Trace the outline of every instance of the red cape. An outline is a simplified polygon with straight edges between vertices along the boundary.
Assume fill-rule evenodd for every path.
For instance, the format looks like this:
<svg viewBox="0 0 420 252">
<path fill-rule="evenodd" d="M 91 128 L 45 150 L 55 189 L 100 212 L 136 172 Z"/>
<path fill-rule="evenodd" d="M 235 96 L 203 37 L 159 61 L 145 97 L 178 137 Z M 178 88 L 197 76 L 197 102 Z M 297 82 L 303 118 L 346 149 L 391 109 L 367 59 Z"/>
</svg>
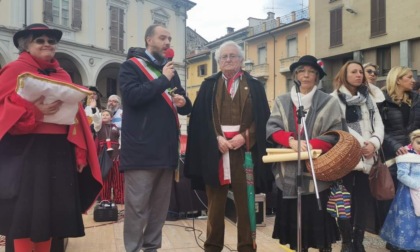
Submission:
<svg viewBox="0 0 420 252">
<path fill-rule="evenodd" d="M 58 61 L 54 60 L 51 62 L 41 62 L 35 59 L 29 54 L 25 52 L 20 54 L 18 59 L 10 63 L 0 70 L 0 141 L 6 133 L 21 134 L 30 134 L 33 129 L 41 123 L 42 114 L 33 104 L 21 98 L 16 93 L 17 77 L 24 72 L 28 72 L 38 74 L 38 69 L 53 69 L 56 71 L 50 73 L 50 76 L 42 75 L 53 80 L 72 82 L 70 75 L 60 67 Z M 78 114 L 76 115 L 77 123 L 69 127 L 68 135 L 67 139 L 75 145 L 77 164 L 87 164 L 86 168 L 79 175 L 80 197 L 83 211 L 86 211 L 94 202 L 102 187 L 102 178 L 95 145 L 85 113 L 80 102 Z"/>
</svg>

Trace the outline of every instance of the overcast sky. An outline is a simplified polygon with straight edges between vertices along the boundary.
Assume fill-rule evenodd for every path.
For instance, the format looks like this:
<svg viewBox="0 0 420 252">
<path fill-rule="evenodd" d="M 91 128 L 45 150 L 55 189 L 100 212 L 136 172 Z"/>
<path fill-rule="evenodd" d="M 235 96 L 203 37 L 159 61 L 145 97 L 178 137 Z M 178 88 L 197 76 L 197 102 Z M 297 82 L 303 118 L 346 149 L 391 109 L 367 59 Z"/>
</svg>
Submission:
<svg viewBox="0 0 420 252">
<path fill-rule="evenodd" d="M 304 7 L 308 7 L 308 0 L 189 0 L 197 4 L 192 9 L 187 12 L 188 17 L 187 21 L 187 25 L 208 41 L 212 41 L 225 35 L 227 26 L 235 28 L 235 31 L 248 26 L 248 17 L 263 19 L 267 18 L 267 12 L 274 12 L 276 17 L 282 16 L 288 14 L 292 11 L 302 9 L 302 3 Z"/>
</svg>

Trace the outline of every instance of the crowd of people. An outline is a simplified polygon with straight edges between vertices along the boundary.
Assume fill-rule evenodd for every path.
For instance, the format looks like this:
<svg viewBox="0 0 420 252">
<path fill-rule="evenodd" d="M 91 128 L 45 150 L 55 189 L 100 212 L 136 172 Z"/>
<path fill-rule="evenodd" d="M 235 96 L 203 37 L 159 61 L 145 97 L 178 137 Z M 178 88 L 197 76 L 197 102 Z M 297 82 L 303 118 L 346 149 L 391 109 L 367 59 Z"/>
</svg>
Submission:
<svg viewBox="0 0 420 252">
<path fill-rule="evenodd" d="M 14 34 L 13 41 L 20 54 L 18 58 L 0 70 L 0 233 L 13 241 L 15 252 L 49 251 L 52 239 L 58 237 L 79 237 L 85 235 L 82 214 L 98 200 L 106 200 L 125 205 L 124 244 L 126 251 L 156 251 L 162 245 L 162 230 L 168 211 L 172 186 L 179 159 L 180 115 L 190 115 L 184 172 L 194 189 L 206 191 L 208 203 L 208 219 L 204 251 L 219 252 L 224 248 L 224 217 L 228 191 L 232 190 L 236 208 L 238 239 L 237 250 L 241 252 L 256 251 L 255 236 L 249 216 L 248 187 L 253 184 L 256 192 L 270 192 L 273 184 L 277 187 L 276 214 L 272 237 L 293 249 L 317 249 L 321 252 L 332 252 L 332 245 L 341 239 L 341 252 L 365 252 L 363 242 L 366 229 L 375 232 L 387 242 L 386 248 L 392 251 L 420 251 L 420 184 L 419 180 L 420 128 L 420 96 L 412 90 L 415 82 L 412 69 L 396 65 L 388 72 L 384 88 L 377 87 L 378 65 L 348 60 L 334 77 L 334 90 L 330 95 L 319 88 L 318 83 L 326 74 L 314 56 L 306 55 L 290 66 L 291 77 L 295 82 L 288 92 L 277 97 L 270 110 L 263 85 L 243 69 L 244 52 L 237 43 L 230 41 L 221 44 L 214 56 L 221 70 L 204 80 L 194 104 L 188 98 L 171 59 L 164 57 L 172 38 L 168 29 L 161 25 L 151 25 L 145 32 L 145 48 L 140 48 L 121 65 L 118 79 L 121 97 L 115 94 L 109 96 L 106 107 L 101 104 L 102 95 L 96 87 L 86 88 L 86 100 L 71 104 L 77 109 L 74 123 L 48 122 L 43 119 L 61 112 L 64 101 L 46 102 L 46 94 L 29 101 L 16 92 L 16 80 L 22 73 L 29 72 L 43 79 L 73 84 L 69 74 L 61 68 L 54 55 L 63 32 L 41 24 L 33 24 Z M 335 218 L 326 209 L 334 182 L 315 179 L 308 173 L 304 177 L 298 169 L 306 164 L 301 160 L 276 162 L 268 165 L 262 162 L 267 147 L 288 148 L 298 153 L 320 148 L 326 154 L 337 142 L 337 138 L 324 133 L 338 130 L 347 132 L 360 144 L 361 158 L 351 172 L 339 179 L 351 196 L 351 218 Z M 369 193 L 369 174 L 382 148 L 386 160 L 396 160 L 389 168 L 396 190 L 394 200 L 378 201 Z M 251 154 L 254 162 L 252 180 L 243 167 L 246 154 Z M 101 155 L 107 155 L 113 163 L 105 171 L 99 161 Z M 298 217 L 298 199 L 301 194 L 302 209 Z M 373 228 L 368 225 L 368 218 L 374 218 Z M 298 227 L 303 235 L 297 238 Z M 307 129 L 301 129 L 302 119 Z"/>
</svg>

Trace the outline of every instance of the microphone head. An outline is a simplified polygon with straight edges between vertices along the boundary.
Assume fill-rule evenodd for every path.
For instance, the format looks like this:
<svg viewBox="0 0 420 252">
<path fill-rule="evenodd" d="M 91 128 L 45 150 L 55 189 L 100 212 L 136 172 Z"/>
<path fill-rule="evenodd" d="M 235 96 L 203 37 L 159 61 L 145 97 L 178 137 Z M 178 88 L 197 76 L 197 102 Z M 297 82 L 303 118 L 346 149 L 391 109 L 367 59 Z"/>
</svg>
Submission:
<svg viewBox="0 0 420 252">
<path fill-rule="evenodd" d="M 173 59 L 174 55 L 174 50 L 172 48 L 168 48 L 165 52 L 165 56 L 167 59 L 171 61 Z"/>
</svg>

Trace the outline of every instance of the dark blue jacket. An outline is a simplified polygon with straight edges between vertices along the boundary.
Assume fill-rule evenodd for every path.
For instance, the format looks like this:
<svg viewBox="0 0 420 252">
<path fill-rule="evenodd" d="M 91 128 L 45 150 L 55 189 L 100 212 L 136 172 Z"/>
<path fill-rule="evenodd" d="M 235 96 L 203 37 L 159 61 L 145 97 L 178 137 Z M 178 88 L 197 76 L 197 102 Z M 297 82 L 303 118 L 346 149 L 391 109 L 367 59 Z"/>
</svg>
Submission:
<svg viewBox="0 0 420 252">
<path fill-rule="evenodd" d="M 121 65 L 119 73 L 119 85 L 122 96 L 123 109 L 121 135 L 120 171 L 146 169 L 174 169 L 178 166 L 179 152 L 179 131 L 173 110 L 171 108 L 162 96 L 162 92 L 169 88 L 177 87 L 176 93 L 185 97 L 186 103 L 184 107 L 178 109 L 178 113 L 182 115 L 188 115 L 192 107 L 190 100 L 185 96 L 185 91 L 181 86 L 179 77 L 176 73 L 170 82 L 164 75 L 154 80 L 150 81 L 135 63 L 128 59 Z M 149 62 L 152 66 L 162 72 L 162 66 L 154 65 L 144 51 L 137 56 Z"/>
</svg>

